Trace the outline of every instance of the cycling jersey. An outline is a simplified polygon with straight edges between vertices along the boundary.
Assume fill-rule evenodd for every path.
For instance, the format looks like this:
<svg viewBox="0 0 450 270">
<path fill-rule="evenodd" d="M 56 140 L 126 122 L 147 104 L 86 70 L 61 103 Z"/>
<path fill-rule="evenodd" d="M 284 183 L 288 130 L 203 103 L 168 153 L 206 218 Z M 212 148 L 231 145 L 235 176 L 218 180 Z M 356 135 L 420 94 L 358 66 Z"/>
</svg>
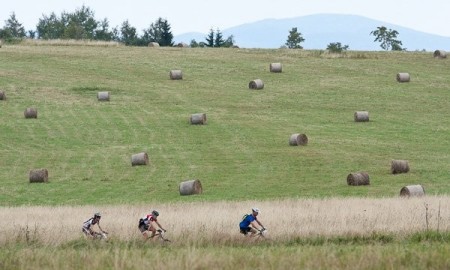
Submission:
<svg viewBox="0 0 450 270">
<path fill-rule="evenodd" d="M 240 228 L 246 228 L 250 226 L 250 223 L 258 219 L 255 217 L 257 216 L 253 216 L 252 214 L 249 214 L 245 215 L 239 225 Z"/>
</svg>

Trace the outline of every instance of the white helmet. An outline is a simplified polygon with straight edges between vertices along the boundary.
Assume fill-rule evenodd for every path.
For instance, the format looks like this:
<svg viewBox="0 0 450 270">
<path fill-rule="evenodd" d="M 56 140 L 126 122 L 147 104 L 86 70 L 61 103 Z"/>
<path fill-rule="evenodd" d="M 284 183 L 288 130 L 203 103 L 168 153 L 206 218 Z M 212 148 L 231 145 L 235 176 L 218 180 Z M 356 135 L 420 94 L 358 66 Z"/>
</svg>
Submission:
<svg viewBox="0 0 450 270">
<path fill-rule="evenodd" d="M 259 208 L 254 207 L 253 206 L 252 211 L 256 213 L 260 213 L 260 212 Z"/>
</svg>

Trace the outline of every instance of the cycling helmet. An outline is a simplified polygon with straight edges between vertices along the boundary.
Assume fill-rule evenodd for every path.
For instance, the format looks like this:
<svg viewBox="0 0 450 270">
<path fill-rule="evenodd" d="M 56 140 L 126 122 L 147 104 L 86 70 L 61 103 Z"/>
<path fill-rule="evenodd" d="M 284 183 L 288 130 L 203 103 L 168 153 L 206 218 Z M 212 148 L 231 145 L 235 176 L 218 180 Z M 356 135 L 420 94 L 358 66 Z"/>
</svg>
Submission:
<svg viewBox="0 0 450 270">
<path fill-rule="evenodd" d="M 94 214 L 94 217 L 101 217 L 101 214 L 98 212 Z"/>
<path fill-rule="evenodd" d="M 157 217 L 158 215 L 159 217 L 159 212 L 157 210 L 153 210 L 152 213 L 153 215 Z"/>
<path fill-rule="evenodd" d="M 252 211 L 256 213 L 260 213 L 260 212 L 259 208 L 254 207 L 253 209 L 252 207 Z"/>
</svg>

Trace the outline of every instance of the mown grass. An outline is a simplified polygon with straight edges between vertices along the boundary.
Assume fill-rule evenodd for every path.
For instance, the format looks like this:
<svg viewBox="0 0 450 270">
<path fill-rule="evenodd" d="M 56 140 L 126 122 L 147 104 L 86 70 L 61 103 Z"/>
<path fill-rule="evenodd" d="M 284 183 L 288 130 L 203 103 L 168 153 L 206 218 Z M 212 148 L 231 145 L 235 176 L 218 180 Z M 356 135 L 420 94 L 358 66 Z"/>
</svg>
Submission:
<svg viewBox="0 0 450 270">
<path fill-rule="evenodd" d="M 413 52 L 350 52 L 338 57 L 321 52 L 292 50 L 154 48 L 59 46 L 4 46 L 0 52 L 0 88 L 6 92 L 7 100 L 0 103 L 0 155 L 0 205 L 42 204 L 47 205 L 72 204 L 113 204 L 163 201 L 268 199 L 294 197 L 365 196 L 375 197 L 396 196 L 402 186 L 409 184 L 423 184 L 428 194 L 448 194 L 450 190 L 448 183 L 450 156 L 448 106 L 449 90 L 448 61 L 433 59 L 431 53 Z M 178 184 L 185 179 L 200 179 L 204 188 L 203 196 L 179 197 Z M 368 171 L 372 185 L 364 187 L 347 187 L 346 178 L 349 172 Z M 44 185 L 28 184 L 28 170 L 41 167 L 48 168 L 50 182 Z M 389 175 L 391 159 L 408 159 L 412 171 L 403 175 Z M 130 167 L 131 154 L 147 151 L 152 164 L 145 167 Z M 289 135 L 299 132 L 307 134 L 310 144 L 305 147 L 288 147 Z M 209 122 L 204 126 L 192 126 L 187 123 L 191 113 L 206 112 Z M 370 123 L 353 123 L 353 113 L 358 110 L 369 110 Z M 261 78 L 266 84 L 262 91 L 249 91 L 247 83 L 254 78 Z M 410 72 L 412 82 L 400 84 L 394 80 L 397 72 Z M 38 120 L 23 119 L 25 107 L 37 107 Z M 267 70 L 271 62 L 283 62 L 283 74 L 273 74 Z M 170 81 L 168 75 L 170 69 L 182 69 L 184 80 Z M 111 102 L 96 102 L 96 92 L 111 91 Z"/>
</svg>

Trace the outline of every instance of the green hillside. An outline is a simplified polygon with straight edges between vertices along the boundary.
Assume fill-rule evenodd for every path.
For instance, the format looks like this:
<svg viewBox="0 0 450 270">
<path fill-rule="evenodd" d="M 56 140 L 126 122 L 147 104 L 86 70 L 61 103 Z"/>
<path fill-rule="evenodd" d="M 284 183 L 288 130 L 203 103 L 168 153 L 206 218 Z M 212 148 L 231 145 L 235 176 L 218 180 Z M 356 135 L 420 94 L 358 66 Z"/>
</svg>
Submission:
<svg viewBox="0 0 450 270">
<path fill-rule="evenodd" d="M 450 194 L 450 105 L 450 60 L 435 60 L 429 52 L 349 52 L 341 57 L 315 51 L 287 50 L 155 48 L 68 46 L 3 46 L 0 50 L 0 90 L 5 91 L 7 99 L 0 102 L 0 205 L 110 204 L 207 200 L 273 199 L 291 197 L 369 196 L 374 197 L 395 197 L 404 185 L 423 184 L 428 194 Z M 178 183 L 189 179 L 200 179 L 204 193 L 200 196 L 179 196 Z M 370 176 L 371 186 L 348 187 L 346 180 L 348 173 L 366 170 Z M 45 184 L 29 184 L 28 171 L 45 167 L 49 172 L 49 182 Z M 411 170 L 408 174 L 390 175 L 391 159 L 408 159 Z M 131 166 L 131 154 L 147 151 L 150 159 L 149 166 Z M 288 143 L 292 133 L 305 133 L 309 139 L 308 146 L 292 147 Z M 190 125 L 188 119 L 192 113 L 207 113 L 207 125 Z M 355 111 L 369 111 L 370 122 L 355 123 L 353 117 Z M 248 90 L 248 82 L 257 78 L 263 79 L 265 86 L 263 90 Z M 25 119 L 23 113 L 28 106 L 38 109 L 38 119 Z M 400 72 L 407 72 L 412 76 L 409 83 L 396 83 L 396 74 Z M 169 72 L 173 69 L 182 69 L 184 80 L 169 80 Z M 111 102 L 97 102 L 98 91 L 110 91 Z M 283 73 L 269 73 L 269 65 L 273 62 L 282 62 Z"/>
</svg>

